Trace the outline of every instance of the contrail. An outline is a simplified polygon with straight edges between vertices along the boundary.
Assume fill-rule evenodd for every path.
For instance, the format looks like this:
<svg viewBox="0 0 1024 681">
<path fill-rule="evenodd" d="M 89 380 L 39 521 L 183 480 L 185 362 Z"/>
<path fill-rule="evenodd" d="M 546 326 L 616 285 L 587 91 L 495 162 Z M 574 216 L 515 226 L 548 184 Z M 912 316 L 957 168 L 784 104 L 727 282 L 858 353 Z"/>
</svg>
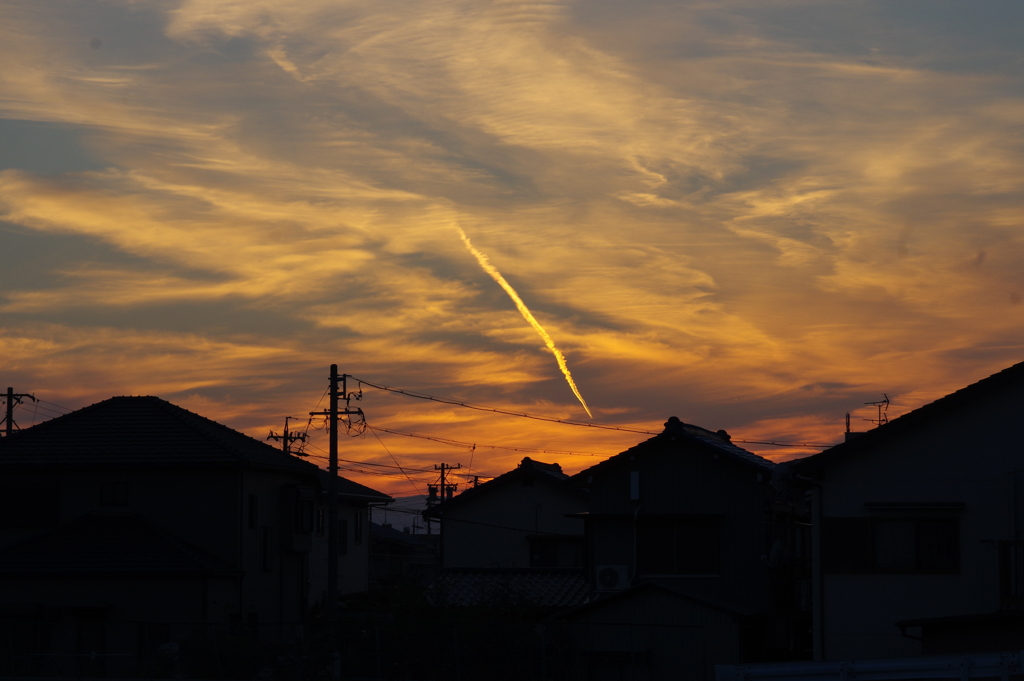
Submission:
<svg viewBox="0 0 1024 681">
<path fill-rule="evenodd" d="M 456 225 L 458 231 L 462 240 L 468 249 L 475 257 L 480 265 L 512 299 L 520 313 L 540 336 L 554 356 L 571 389 L 582 405 L 589 417 L 594 418 L 576 385 L 568 368 L 565 357 L 555 345 L 551 337 L 540 324 L 513 288 L 494 266 L 490 264 L 488 257 L 473 246 L 470 240 L 462 228 Z"/>
</svg>

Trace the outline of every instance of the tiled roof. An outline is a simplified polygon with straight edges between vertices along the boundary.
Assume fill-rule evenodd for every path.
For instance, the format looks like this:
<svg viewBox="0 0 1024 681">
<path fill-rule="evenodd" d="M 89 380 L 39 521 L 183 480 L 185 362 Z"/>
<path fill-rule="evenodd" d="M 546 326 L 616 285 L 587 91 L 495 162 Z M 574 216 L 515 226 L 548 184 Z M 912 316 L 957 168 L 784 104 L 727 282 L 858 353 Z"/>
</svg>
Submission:
<svg viewBox="0 0 1024 681">
<path fill-rule="evenodd" d="M 748 616 L 748 614 L 725 606 L 707 601 L 673 587 L 670 581 L 666 580 L 666 584 L 653 581 L 646 581 L 621 591 L 599 594 L 595 594 L 595 597 L 571 609 L 553 616 L 554 619 L 571 619 L 581 614 L 596 611 L 610 604 L 629 599 L 649 591 L 660 591 L 670 596 L 686 600 L 700 607 L 719 611 L 738 619 Z"/>
<path fill-rule="evenodd" d="M 656 451 L 663 451 L 667 448 L 675 448 L 688 443 L 715 454 L 724 456 L 741 464 L 752 466 L 765 472 L 771 472 L 777 464 L 742 448 L 732 443 L 726 431 L 713 432 L 695 425 L 686 423 L 673 416 L 669 418 L 662 433 L 576 474 L 573 478 L 579 480 L 597 470 L 604 469 L 619 462 L 628 460 L 630 456 Z"/>
<path fill-rule="evenodd" d="M 112 575 L 169 576 L 233 575 L 239 572 L 231 566 L 172 536 L 141 515 L 107 515 L 89 514 L 72 520 L 52 530 L 0 551 L 0 577 L 45 575 L 49 577 L 60 575 L 73 576 Z"/>
<path fill-rule="evenodd" d="M 800 460 L 794 463 L 794 468 L 803 473 L 810 473 L 821 469 L 833 461 L 870 447 L 885 439 L 915 426 L 919 426 L 937 418 L 945 418 L 950 411 L 974 401 L 986 393 L 1024 381 L 1024 362 L 1021 362 L 892 420 L 845 442 L 836 445 L 820 453 Z"/>
<path fill-rule="evenodd" d="M 543 568 L 517 569 L 482 568 L 478 569 L 455 569 L 446 571 L 430 586 L 429 596 L 436 604 L 461 607 L 495 605 L 514 605 L 524 607 L 555 608 L 565 608 L 577 606 L 587 599 L 588 587 L 583 571 L 578 569 Z"/>
<path fill-rule="evenodd" d="M 173 464 L 227 464 L 250 463 L 308 469 L 313 465 L 296 459 L 267 444 L 156 397 L 114 397 L 32 427 L 18 431 L 0 441 L 0 466 L 19 465 L 62 466 L 82 464 L 94 465 Z"/>
<path fill-rule="evenodd" d="M 326 488 L 327 474 L 313 464 L 285 454 L 278 449 L 235 430 L 156 397 L 140 396 L 136 397 L 114 397 L 32 427 L 15 432 L 9 437 L 0 439 L 0 468 L 107 466 L 200 466 L 249 465 L 286 469 L 320 478 Z M 389 496 L 339 476 L 338 492 L 344 495 L 388 501 Z"/>
</svg>

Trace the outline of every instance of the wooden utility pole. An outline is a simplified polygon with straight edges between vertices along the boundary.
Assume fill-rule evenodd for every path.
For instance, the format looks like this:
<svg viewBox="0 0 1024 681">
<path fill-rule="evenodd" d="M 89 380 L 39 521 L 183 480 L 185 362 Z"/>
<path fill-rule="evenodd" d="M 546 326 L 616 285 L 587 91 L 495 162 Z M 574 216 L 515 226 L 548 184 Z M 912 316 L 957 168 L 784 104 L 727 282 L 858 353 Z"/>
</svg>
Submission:
<svg viewBox="0 0 1024 681">
<path fill-rule="evenodd" d="M 15 425 L 13 417 L 13 409 L 16 404 L 20 404 L 23 398 L 31 399 L 33 402 L 37 401 L 33 395 L 29 394 L 15 394 L 12 387 L 8 387 L 6 393 L 6 412 L 4 421 L 5 423 L 5 435 L 8 437 L 12 435 Z"/>
<path fill-rule="evenodd" d="M 451 499 L 458 484 L 446 484 L 446 474 L 453 470 L 461 469 L 461 463 L 452 466 L 442 462 L 440 465 L 435 465 L 434 468 L 440 471 L 440 491 L 441 501 Z"/>
<path fill-rule="evenodd" d="M 338 473 L 338 434 L 339 414 L 345 415 L 362 414 L 361 409 L 350 410 L 350 396 L 347 392 L 347 374 L 338 376 L 336 363 L 330 366 L 329 389 L 329 409 L 325 412 L 310 412 L 311 416 L 323 415 L 328 417 L 329 435 L 328 523 L 328 576 L 326 613 L 328 621 L 337 621 L 338 581 L 338 562 L 339 548 L 337 483 Z M 345 409 L 339 411 L 339 399 L 344 399 L 346 404 Z M 341 390 L 339 395 L 339 377 L 341 383 Z"/>
<path fill-rule="evenodd" d="M 292 454 L 291 449 L 292 442 L 299 441 L 305 442 L 307 438 L 307 433 L 293 433 L 289 432 L 288 421 L 296 417 L 285 416 L 284 432 L 280 435 L 271 430 L 266 440 L 280 440 L 282 443 L 282 451 L 286 454 Z M 295 453 L 300 456 L 307 456 L 300 451 Z"/>
</svg>

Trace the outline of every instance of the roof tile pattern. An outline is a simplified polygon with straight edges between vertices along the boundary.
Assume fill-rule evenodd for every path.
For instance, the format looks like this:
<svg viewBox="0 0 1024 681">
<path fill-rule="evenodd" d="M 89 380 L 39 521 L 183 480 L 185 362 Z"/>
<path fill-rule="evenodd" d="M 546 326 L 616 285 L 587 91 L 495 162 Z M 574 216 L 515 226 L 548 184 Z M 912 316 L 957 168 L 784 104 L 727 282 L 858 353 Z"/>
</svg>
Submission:
<svg viewBox="0 0 1024 681">
<path fill-rule="evenodd" d="M 276 468 L 326 479 L 326 474 L 314 464 L 285 454 L 278 449 L 221 424 L 153 396 L 123 397 L 111 398 L 0 439 L 0 469 L 97 467 L 170 466 L 180 467 L 245 465 Z M 339 476 L 338 489 L 339 494 L 388 501 L 389 496 Z"/>
<path fill-rule="evenodd" d="M 565 608 L 582 604 L 588 596 L 588 586 L 582 570 L 532 568 L 534 569 L 467 569 L 446 571 L 430 587 L 432 599 L 439 604 L 461 607 L 495 605 L 513 605 L 526 607 Z"/>
</svg>

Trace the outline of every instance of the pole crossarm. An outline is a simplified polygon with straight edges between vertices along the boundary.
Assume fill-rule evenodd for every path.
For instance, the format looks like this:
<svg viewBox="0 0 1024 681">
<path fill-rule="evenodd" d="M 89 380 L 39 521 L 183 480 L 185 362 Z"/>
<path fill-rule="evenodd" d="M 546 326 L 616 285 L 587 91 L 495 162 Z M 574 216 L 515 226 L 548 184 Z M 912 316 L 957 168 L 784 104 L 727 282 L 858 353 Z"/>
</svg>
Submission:
<svg viewBox="0 0 1024 681">
<path fill-rule="evenodd" d="M 14 393 L 13 387 L 8 387 L 6 393 L 6 405 L 5 415 L 3 421 L 5 425 L 5 436 L 11 436 L 17 424 L 15 422 L 13 418 L 13 410 L 16 405 L 20 405 L 23 399 L 29 399 L 35 402 L 39 401 L 31 394 Z"/>
</svg>

